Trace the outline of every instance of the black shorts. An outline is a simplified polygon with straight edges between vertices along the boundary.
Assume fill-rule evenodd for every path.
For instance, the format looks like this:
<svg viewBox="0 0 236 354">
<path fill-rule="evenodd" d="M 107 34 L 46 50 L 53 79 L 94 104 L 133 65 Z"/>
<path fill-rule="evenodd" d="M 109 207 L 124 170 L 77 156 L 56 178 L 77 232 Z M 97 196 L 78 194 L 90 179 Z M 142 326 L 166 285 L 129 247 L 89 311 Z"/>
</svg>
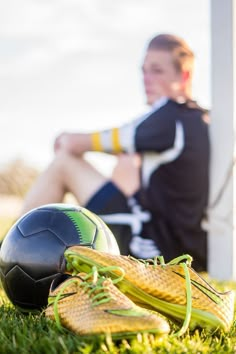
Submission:
<svg viewBox="0 0 236 354">
<path fill-rule="evenodd" d="M 129 246 L 132 236 L 130 227 L 121 223 L 108 222 L 104 216 L 108 216 L 112 217 L 114 215 L 124 214 L 130 213 L 126 198 L 118 188 L 112 183 L 108 182 L 90 199 L 85 207 L 100 216 L 105 222 L 111 230 L 115 236 L 120 249 L 121 254 L 125 255 L 129 254 Z"/>
<path fill-rule="evenodd" d="M 130 254 L 139 258 L 150 258 L 160 254 L 160 253 L 154 241 L 150 237 L 150 232 L 146 234 L 147 226 L 151 224 L 151 216 L 149 212 L 141 207 L 138 198 L 138 194 L 128 199 L 112 182 L 108 182 L 91 198 L 85 207 L 100 216 L 112 231 L 115 236 L 120 249 L 121 254 L 126 255 Z"/>
</svg>

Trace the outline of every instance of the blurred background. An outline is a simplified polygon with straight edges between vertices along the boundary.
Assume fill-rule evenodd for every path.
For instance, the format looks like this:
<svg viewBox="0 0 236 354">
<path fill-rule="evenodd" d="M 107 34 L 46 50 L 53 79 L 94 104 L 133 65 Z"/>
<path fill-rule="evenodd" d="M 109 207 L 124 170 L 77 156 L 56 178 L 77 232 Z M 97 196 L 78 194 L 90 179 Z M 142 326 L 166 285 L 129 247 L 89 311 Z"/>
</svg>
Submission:
<svg viewBox="0 0 236 354">
<path fill-rule="evenodd" d="M 207 109 L 211 107 L 210 84 L 210 23 L 209 0 L 121 0 L 117 1 L 101 0 L 0 0 L 0 162 L 0 214 L 14 195 L 21 199 L 36 176 L 49 163 L 53 156 L 52 148 L 54 139 L 61 131 L 88 131 L 121 124 L 133 118 L 145 110 L 143 90 L 140 69 L 146 44 L 151 37 L 162 32 L 173 33 L 182 37 L 187 41 L 195 53 L 196 57 L 195 73 L 193 87 L 194 98 Z M 102 156 L 94 161 L 104 173 L 108 173 L 113 161 Z M 91 153 L 87 158 L 94 159 Z"/>
</svg>

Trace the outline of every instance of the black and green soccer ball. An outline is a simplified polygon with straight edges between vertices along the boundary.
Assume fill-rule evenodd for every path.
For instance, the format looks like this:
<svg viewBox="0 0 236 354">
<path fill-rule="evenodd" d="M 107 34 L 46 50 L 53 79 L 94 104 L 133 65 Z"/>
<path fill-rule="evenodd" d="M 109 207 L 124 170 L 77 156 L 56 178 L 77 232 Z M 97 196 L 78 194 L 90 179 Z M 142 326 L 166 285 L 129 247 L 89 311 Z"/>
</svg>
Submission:
<svg viewBox="0 0 236 354">
<path fill-rule="evenodd" d="M 57 275 L 65 272 L 66 268 L 64 253 L 67 248 L 74 245 L 78 245 L 87 247 L 112 254 L 119 254 L 119 249 L 114 236 L 105 223 L 96 215 L 85 208 L 64 204 L 49 204 L 32 210 L 19 219 L 12 227 L 7 234 L 3 241 L 0 252 L 0 274 L 2 285 L 8 297 L 13 304 L 24 311 L 40 310 L 47 305 L 47 300 L 51 283 Z"/>
</svg>

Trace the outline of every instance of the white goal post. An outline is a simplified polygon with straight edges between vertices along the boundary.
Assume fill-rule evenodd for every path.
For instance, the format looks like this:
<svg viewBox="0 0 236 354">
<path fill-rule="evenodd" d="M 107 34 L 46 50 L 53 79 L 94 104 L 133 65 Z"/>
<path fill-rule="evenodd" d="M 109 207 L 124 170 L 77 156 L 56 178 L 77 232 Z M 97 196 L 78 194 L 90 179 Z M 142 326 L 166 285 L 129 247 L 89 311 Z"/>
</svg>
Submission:
<svg viewBox="0 0 236 354">
<path fill-rule="evenodd" d="M 236 61 L 235 57 L 236 45 L 236 5 L 235 0 L 210 0 L 211 12 L 211 64 L 212 70 L 211 74 L 212 104 L 210 133 L 211 143 L 210 189 L 209 206 L 209 223 L 208 250 L 209 254 L 208 269 L 210 276 L 222 280 L 236 279 L 236 259 L 235 236 L 235 227 L 236 211 L 235 207 L 236 193 L 235 194 L 236 185 L 234 161 L 235 157 L 235 134 L 236 114 L 235 110 L 236 100 Z"/>
</svg>

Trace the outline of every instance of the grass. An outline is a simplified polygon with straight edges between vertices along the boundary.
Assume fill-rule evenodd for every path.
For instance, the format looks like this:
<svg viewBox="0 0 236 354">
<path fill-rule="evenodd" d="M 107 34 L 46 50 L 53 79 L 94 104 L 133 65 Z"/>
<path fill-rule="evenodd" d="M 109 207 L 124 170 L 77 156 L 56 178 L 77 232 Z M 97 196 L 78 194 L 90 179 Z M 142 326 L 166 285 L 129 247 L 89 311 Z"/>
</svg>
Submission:
<svg viewBox="0 0 236 354">
<path fill-rule="evenodd" d="M 160 353 L 171 354 L 194 353 L 198 354 L 219 353 L 236 353 L 236 323 L 235 321 L 230 332 L 226 334 L 222 332 L 214 333 L 210 333 L 203 330 L 197 330 L 191 333 L 187 333 L 180 338 L 173 337 L 173 333 L 178 329 L 172 326 L 172 333 L 165 338 L 161 339 L 154 335 L 149 334 L 136 336 L 132 339 L 125 339 L 118 341 L 113 341 L 109 336 L 105 337 L 95 337 L 92 339 L 85 339 L 66 331 L 59 331 L 54 322 L 46 318 L 42 313 L 38 315 L 24 315 L 16 310 L 7 299 L 3 291 L 0 288 L 0 353 L 9 354 L 13 353 L 22 354 L 55 354 L 65 353 L 82 354 L 106 353 L 117 354 L 140 353 L 145 354 Z M 231 288 L 236 289 L 236 283 L 232 282 L 219 282 L 208 279 L 211 283 L 221 291 Z M 5 218 L 0 218 L 0 240 L 14 220 Z"/>
<path fill-rule="evenodd" d="M 234 324 L 230 333 L 226 334 L 222 333 L 214 334 L 207 333 L 203 330 L 185 334 L 182 338 L 175 338 L 171 333 L 168 337 L 161 339 L 153 335 L 138 335 L 132 339 L 113 342 L 109 336 L 105 338 L 99 337 L 95 337 L 87 340 L 66 331 L 61 332 L 56 328 L 55 323 L 44 317 L 43 314 L 26 316 L 20 313 L 16 310 L 6 301 L 0 306 L 0 316 L 1 320 L 0 333 L 0 353 L 16 353 L 21 354 L 36 353 L 40 354 L 47 353 L 53 354 L 66 353 L 79 353 L 83 354 L 106 353 L 140 353 L 144 354 L 159 353 L 168 353 L 172 354 L 189 353 L 236 353 L 236 329 Z"/>
</svg>

